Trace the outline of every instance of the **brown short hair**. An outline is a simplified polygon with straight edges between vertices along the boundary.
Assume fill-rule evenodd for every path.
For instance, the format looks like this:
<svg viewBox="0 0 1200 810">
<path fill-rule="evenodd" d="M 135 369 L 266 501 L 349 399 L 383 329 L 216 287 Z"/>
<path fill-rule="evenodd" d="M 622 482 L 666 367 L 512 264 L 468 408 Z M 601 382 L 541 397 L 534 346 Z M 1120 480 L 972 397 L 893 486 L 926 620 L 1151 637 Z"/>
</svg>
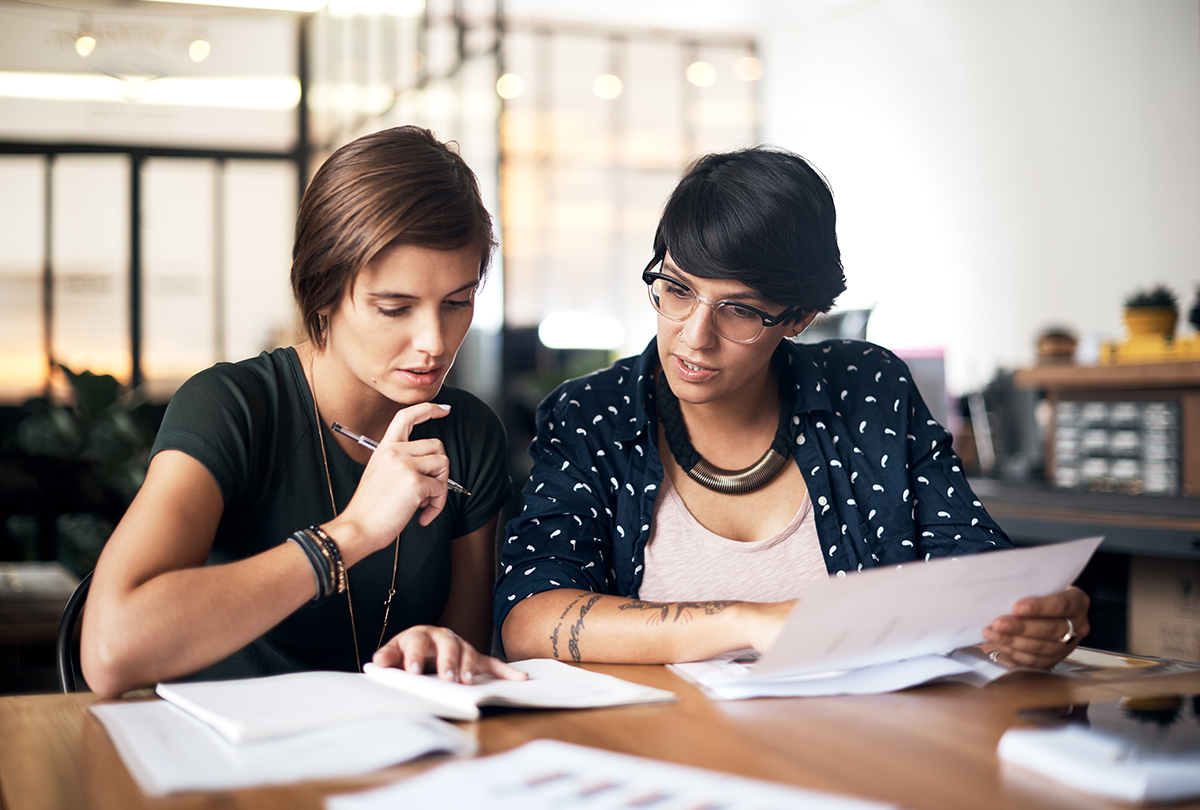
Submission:
<svg viewBox="0 0 1200 810">
<path fill-rule="evenodd" d="M 450 251 L 477 244 L 480 250 L 480 280 L 486 275 L 495 243 L 491 217 L 482 201 L 476 176 L 457 152 L 426 129 L 405 125 L 368 134 L 338 149 L 315 173 L 302 199 L 296 226 L 290 282 L 306 333 L 316 346 L 324 347 L 326 322 L 317 312 L 332 307 L 352 285 L 360 270 L 383 249 L 403 243 Z"/>
</svg>

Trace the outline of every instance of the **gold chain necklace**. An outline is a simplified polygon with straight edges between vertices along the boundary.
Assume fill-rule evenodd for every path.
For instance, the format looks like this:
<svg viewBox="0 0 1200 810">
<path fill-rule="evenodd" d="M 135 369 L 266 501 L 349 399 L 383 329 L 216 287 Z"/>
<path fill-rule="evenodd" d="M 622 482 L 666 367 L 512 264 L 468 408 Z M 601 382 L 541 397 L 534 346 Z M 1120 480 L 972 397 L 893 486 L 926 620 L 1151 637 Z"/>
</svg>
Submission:
<svg viewBox="0 0 1200 810">
<path fill-rule="evenodd" d="M 317 431 L 334 519 L 339 516 L 333 490 L 330 470 L 323 438 L 323 425 L 318 406 L 315 388 L 315 350 L 310 356 L 309 384 L 317 423 Z M 398 568 L 398 557 L 400 534 L 395 539 L 395 548 L 391 583 L 384 603 L 385 611 L 380 636 L 375 649 L 382 646 L 390 613 L 390 605 L 395 592 L 395 581 Z M 362 671 L 362 660 L 359 650 L 348 571 L 346 577 L 346 592 L 356 659 L 358 671 Z"/>
</svg>

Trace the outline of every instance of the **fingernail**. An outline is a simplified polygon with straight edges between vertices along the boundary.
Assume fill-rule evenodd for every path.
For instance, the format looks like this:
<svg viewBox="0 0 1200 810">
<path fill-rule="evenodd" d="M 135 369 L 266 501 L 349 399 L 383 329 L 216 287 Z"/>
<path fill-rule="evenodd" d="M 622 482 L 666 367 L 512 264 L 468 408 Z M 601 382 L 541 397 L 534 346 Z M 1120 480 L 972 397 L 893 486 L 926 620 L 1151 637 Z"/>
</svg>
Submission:
<svg viewBox="0 0 1200 810">
<path fill-rule="evenodd" d="M 407 669 L 410 673 L 419 674 L 421 670 L 421 666 L 419 662 L 413 661 L 408 664 Z"/>
<path fill-rule="evenodd" d="M 450 411 L 451 409 L 451 405 L 447 404 L 438 403 L 438 406 L 442 409 L 446 411 Z"/>
<path fill-rule="evenodd" d="M 466 684 L 473 684 L 474 680 L 473 673 L 469 672 L 465 672 L 462 677 L 462 682 Z"/>
</svg>

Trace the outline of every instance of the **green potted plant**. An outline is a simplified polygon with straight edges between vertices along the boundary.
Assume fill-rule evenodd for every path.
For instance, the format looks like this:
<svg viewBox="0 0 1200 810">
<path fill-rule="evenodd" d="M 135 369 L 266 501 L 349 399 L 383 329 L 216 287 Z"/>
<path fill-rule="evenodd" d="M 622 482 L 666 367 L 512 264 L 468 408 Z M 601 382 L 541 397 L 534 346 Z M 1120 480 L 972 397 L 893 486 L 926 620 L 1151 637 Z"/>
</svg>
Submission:
<svg viewBox="0 0 1200 810">
<path fill-rule="evenodd" d="M 27 512 L 13 505 L 16 521 L 6 521 L 4 526 L 13 536 L 0 538 L 0 547 L 27 555 L 31 541 L 39 544 L 35 553 L 45 559 L 55 556 L 79 576 L 92 569 L 103 544 L 135 496 L 145 476 L 151 448 L 164 407 L 146 401 L 143 390 L 126 390 L 114 377 L 84 371 L 78 374 L 59 364 L 73 391 L 68 404 L 40 397 L 28 401 L 22 406 L 27 415 L 10 426 L 0 438 L 0 444 L 11 456 L 22 479 L 32 483 Z"/>
<path fill-rule="evenodd" d="M 1140 336 L 1161 336 L 1168 337 L 1173 335 L 1178 317 L 1178 302 L 1175 294 L 1169 287 L 1160 284 L 1149 289 L 1136 291 L 1126 298 L 1123 313 L 1123 320 L 1130 339 Z"/>
</svg>

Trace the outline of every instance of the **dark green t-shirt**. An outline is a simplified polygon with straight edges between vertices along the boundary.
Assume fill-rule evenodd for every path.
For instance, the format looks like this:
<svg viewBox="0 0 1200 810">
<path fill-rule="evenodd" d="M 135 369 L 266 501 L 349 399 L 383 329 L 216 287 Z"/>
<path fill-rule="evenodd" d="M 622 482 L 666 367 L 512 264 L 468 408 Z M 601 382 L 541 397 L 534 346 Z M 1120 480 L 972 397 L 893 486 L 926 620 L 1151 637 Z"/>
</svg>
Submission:
<svg viewBox="0 0 1200 810">
<path fill-rule="evenodd" d="M 190 378 L 171 399 L 152 452 L 175 448 L 197 459 L 212 473 L 224 497 L 225 507 L 207 564 L 214 565 L 245 558 L 286 542 L 292 532 L 333 518 L 311 394 L 295 349 L 281 348 L 238 363 L 221 363 Z M 464 391 L 444 386 L 433 401 L 453 406 L 450 416 L 416 425 L 410 437 L 441 439 L 450 462 L 450 475 L 473 495 L 449 493 L 445 510 L 426 528 L 412 520 L 401 535 L 396 586 L 387 628 L 387 638 L 414 624 L 436 623 L 446 605 L 451 571 L 450 540 L 479 528 L 492 518 L 511 496 L 505 434 L 499 419 L 481 400 Z M 317 605 L 306 604 L 246 648 L 193 676 L 202 680 L 320 669 L 356 670 L 347 597 L 336 593 Z M 376 648 L 383 622 L 383 606 L 393 570 L 394 545 L 387 545 L 348 571 L 360 652 L 366 662 Z M 327 428 L 321 425 L 338 512 L 348 504 L 365 469 L 342 451 Z"/>
</svg>

